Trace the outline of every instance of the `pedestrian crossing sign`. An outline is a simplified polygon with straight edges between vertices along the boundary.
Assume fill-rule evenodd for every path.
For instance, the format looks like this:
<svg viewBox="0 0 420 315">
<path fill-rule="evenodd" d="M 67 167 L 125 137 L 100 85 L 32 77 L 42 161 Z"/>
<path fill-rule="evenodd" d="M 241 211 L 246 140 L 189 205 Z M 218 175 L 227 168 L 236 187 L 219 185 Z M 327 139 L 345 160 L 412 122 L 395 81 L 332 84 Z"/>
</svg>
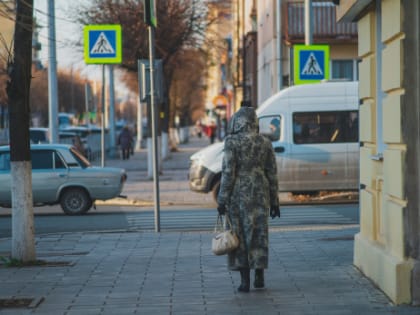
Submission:
<svg viewBox="0 0 420 315">
<path fill-rule="evenodd" d="M 329 78 L 329 45 L 293 45 L 294 55 L 294 84 L 300 84 L 320 82 L 321 81 Z"/>
<path fill-rule="evenodd" d="M 87 64 L 116 64 L 121 63 L 122 59 L 121 36 L 121 25 L 86 25 L 84 28 L 84 59 Z"/>
</svg>

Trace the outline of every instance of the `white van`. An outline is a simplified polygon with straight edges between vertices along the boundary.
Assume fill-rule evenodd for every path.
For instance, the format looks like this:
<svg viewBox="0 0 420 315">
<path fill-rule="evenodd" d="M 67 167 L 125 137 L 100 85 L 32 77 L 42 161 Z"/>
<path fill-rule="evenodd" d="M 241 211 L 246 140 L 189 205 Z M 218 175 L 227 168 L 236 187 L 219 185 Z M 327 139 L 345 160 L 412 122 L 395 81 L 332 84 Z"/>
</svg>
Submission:
<svg viewBox="0 0 420 315">
<path fill-rule="evenodd" d="M 303 192 L 349 190 L 358 190 L 359 182 L 358 102 L 358 83 L 341 81 L 292 86 L 279 92 L 268 99 L 256 110 L 259 121 L 260 133 L 265 134 L 271 139 L 276 156 L 279 185 L 279 192 Z M 192 191 L 205 193 L 212 192 L 216 198 L 220 185 L 221 169 L 223 154 L 223 143 L 216 143 L 197 152 L 190 157 L 189 185 Z"/>
</svg>

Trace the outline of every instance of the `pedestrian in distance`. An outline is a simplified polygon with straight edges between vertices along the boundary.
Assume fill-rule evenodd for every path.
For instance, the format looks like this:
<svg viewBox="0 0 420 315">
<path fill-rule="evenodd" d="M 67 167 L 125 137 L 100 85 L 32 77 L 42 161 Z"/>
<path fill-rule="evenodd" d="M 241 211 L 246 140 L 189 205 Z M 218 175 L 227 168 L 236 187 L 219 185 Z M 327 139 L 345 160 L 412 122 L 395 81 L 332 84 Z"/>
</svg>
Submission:
<svg viewBox="0 0 420 315">
<path fill-rule="evenodd" d="M 195 130 L 198 137 L 199 138 L 203 137 L 202 136 L 202 125 L 200 120 L 198 120 L 195 125 Z"/>
<path fill-rule="evenodd" d="M 130 155 L 130 152 L 133 141 L 133 137 L 130 130 L 128 126 L 124 126 L 118 138 L 118 145 L 120 146 L 122 153 L 122 159 L 124 160 L 129 159 Z"/>
<path fill-rule="evenodd" d="M 268 266 L 268 216 L 274 217 L 280 217 L 280 210 L 279 206 L 277 173 L 275 157 L 270 140 L 266 137 L 258 133 L 258 123 L 255 111 L 252 107 L 242 107 L 233 116 L 229 124 L 228 135 L 225 140 L 221 184 L 217 200 L 219 214 L 228 216 L 233 230 L 239 238 L 239 247 L 228 254 L 228 269 L 240 271 L 241 283 L 238 288 L 238 292 L 250 292 L 250 269 L 255 270 L 254 288 L 264 288 L 264 271 Z"/>
<path fill-rule="evenodd" d="M 137 133 L 137 124 L 135 124 L 132 129 L 129 130 L 131 130 L 132 140 L 130 147 L 130 154 L 133 155 L 134 155 L 134 150 L 136 145 Z"/>
<path fill-rule="evenodd" d="M 209 135 L 208 135 L 210 139 L 210 143 L 213 144 L 215 141 L 217 131 L 217 127 L 215 122 L 216 121 L 212 120 L 209 127 Z"/>
</svg>

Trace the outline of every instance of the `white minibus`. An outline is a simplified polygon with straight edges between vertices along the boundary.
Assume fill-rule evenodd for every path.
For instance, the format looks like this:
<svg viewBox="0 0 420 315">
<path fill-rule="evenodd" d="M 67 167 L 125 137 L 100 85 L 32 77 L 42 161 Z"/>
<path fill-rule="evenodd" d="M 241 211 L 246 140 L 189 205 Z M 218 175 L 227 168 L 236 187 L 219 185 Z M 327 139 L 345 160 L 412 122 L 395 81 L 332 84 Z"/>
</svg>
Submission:
<svg viewBox="0 0 420 315">
<path fill-rule="evenodd" d="M 260 133 L 267 135 L 271 140 L 276 156 L 279 185 L 279 192 L 300 192 L 358 190 L 359 184 L 359 146 L 358 137 L 359 133 L 358 122 L 358 82 L 338 81 L 292 86 L 279 92 L 268 99 L 256 110 L 259 121 Z M 192 191 L 205 193 L 213 192 L 213 197 L 217 196 L 220 183 L 223 154 L 223 142 L 202 149 L 190 157 L 189 184 Z"/>
</svg>

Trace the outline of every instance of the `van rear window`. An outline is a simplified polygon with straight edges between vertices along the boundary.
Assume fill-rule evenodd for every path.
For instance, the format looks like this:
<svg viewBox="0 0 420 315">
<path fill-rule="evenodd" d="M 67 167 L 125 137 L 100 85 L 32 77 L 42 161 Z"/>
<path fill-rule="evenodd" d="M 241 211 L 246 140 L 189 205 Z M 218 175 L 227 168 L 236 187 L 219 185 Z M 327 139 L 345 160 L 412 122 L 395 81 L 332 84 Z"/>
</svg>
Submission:
<svg viewBox="0 0 420 315">
<path fill-rule="evenodd" d="M 325 112 L 299 112 L 293 113 L 293 139 L 294 143 L 299 144 L 334 143 L 358 142 L 358 111 L 327 111 Z"/>
</svg>

